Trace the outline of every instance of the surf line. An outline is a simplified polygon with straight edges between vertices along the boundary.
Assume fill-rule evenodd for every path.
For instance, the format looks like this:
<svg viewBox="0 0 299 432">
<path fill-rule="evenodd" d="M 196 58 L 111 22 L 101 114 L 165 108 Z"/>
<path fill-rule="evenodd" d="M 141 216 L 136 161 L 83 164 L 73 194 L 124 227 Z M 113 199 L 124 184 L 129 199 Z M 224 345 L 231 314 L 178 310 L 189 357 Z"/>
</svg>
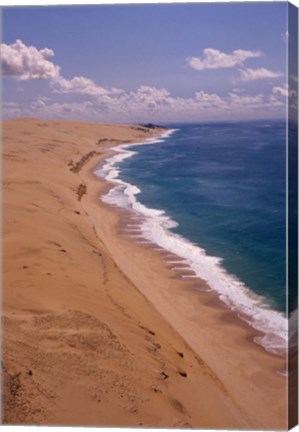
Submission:
<svg viewBox="0 0 299 432">
<path fill-rule="evenodd" d="M 220 300 L 253 328 L 263 334 L 254 338 L 254 342 L 260 345 L 267 351 L 276 355 L 285 355 L 288 343 L 288 322 L 285 316 L 280 312 L 270 308 L 265 297 L 255 293 L 234 275 L 228 273 L 222 265 L 222 258 L 207 255 L 205 250 L 179 234 L 172 232 L 171 229 L 177 227 L 177 223 L 168 216 L 164 210 L 149 208 L 142 204 L 136 197 L 142 192 L 137 186 L 124 181 L 120 178 L 121 172 L 120 164 L 125 160 L 137 154 L 132 148 L 143 145 L 164 143 L 178 129 L 171 129 L 155 138 L 150 138 L 141 143 L 126 144 L 110 148 L 116 153 L 107 158 L 95 169 L 95 174 L 114 185 L 101 199 L 105 203 L 128 210 L 138 216 L 136 222 L 139 226 L 139 233 L 134 236 L 134 240 L 145 241 L 155 244 L 159 247 L 183 259 L 179 261 L 192 271 L 194 275 L 182 275 L 182 277 L 198 277 L 206 282 L 212 290 L 217 292 Z"/>
</svg>

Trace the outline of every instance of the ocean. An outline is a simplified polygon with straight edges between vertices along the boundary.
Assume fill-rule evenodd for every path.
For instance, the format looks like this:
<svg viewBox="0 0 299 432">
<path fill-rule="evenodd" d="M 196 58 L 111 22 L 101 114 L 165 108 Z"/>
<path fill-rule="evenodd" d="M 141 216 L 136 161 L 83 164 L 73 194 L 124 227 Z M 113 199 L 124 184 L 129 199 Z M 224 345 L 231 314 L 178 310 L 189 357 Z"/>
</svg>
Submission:
<svg viewBox="0 0 299 432">
<path fill-rule="evenodd" d="M 263 335 L 255 340 L 270 352 L 277 353 L 287 347 L 286 293 L 286 124 L 282 121 L 252 121 L 233 123 L 184 124 L 170 125 L 170 130 L 157 139 L 150 139 L 144 144 L 124 145 L 116 148 L 116 154 L 108 159 L 96 170 L 97 174 L 116 184 L 101 200 L 132 211 L 144 217 L 140 220 L 140 236 L 180 256 L 200 278 L 204 279 L 224 303 L 239 314 L 254 328 L 262 331 Z"/>
</svg>

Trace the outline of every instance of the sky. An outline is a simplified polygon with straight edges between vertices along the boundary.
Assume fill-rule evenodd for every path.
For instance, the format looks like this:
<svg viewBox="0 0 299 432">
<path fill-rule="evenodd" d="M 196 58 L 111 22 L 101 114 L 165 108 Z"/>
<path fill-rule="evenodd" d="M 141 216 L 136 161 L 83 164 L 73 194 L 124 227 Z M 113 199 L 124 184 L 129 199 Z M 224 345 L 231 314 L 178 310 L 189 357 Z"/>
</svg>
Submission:
<svg viewBox="0 0 299 432">
<path fill-rule="evenodd" d="M 223 3 L 73 6 L 27 7 L 2 7 L 3 30 L 1 48 L 1 56 L 3 81 L 3 114 L 4 118 L 35 117 L 103 122 L 157 122 L 161 123 L 284 118 L 286 114 L 286 98 L 289 93 L 286 55 L 288 43 L 291 37 L 288 27 L 288 6 L 286 2 L 260 3 Z"/>
</svg>

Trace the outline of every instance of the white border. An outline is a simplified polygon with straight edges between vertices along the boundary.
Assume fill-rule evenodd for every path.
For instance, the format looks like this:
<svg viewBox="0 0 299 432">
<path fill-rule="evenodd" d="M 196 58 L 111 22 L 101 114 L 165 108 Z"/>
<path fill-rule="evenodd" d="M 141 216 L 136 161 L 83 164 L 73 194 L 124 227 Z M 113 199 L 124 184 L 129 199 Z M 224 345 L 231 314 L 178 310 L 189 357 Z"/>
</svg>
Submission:
<svg viewBox="0 0 299 432">
<path fill-rule="evenodd" d="M 43 0 L 45 1 L 37 0 L 13 0 L 15 1 L 7 0 L 1 0 L 1 6 L 7 6 L 11 7 L 16 6 L 50 6 L 73 5 L 102 5 L 125 4 L 145 4 L 168 3 L 228 3 L 228 0 L 188 0 L 187 2 L 182 0 L 165 0 L 161 1 L 157 0 L 147 0 L 143 1 L 139 0 L 87 0 L 85 3 L 84 0 Z M 285 0 L 263 0 L 260 2 L 284 2 L 288 2 Z M 294 4 L 297 7 L 299 7 L 299 0 L 290 0 L 290 3 Z M 229 0 L 229 3 L 235 3 L 233 2 L 241 3 L 241 0 Z M 257 0 L 246 0 L 246 3 L 251 2 L 257 3 Z"/>
<path fill-rule="evenodd" d="M 84 4 L 84 0 L 64 0 L 60 1 L 56 0 L 47 0 L 43 1 L 37 0 L 1 0 L 1 4 L 0 7 L 29 6 L 51 6 L 74 5 L 102 5 L 125 4 L 143 4 L 174 3 L 186 3 L 185 1 L 179 0 L 164 0 L 161 2 L 158 0 L 147 0 L 143 1 L 137 0 L 88 0 Z M 47 432 L 52 429 L 58 432 L 98 432 L 99 430 L 103 432 L 131 432 L 135 430 L 130 428 L 85 427 L 39 426 L 1 426 L 1 431 L 6 432 Z M 188 0 L 187 3 L 228 3 L 228 0 Z M 299 8 L 299 0 L 292 0 L 289 2 Z M 285 1 L 283 0 L 262 0 L 262 2 L 272 2 L 272 3 Z M 241 3 L 240 0 L 230 0 L 229 3 Z M 159 432 L 164 432 L 169 429 L 153 429 Z M 219 430 L 210 429 L 205 432 L 219 432 Z M 299 426 L 297 426 L 292 430 L 295 432 L 299 432 Z M 256 0 L 246 0 L 246 3 L 257 2 Z M 255 432 L 263 432 L 260 430 L 255 430 Z M 242 429 L 242 432 L 246 432 L 247 431 Z M 174 431 L 179 429 L 170 429 Z M 265 15 L 265 21 L 267 18 Z"/>
</svg>

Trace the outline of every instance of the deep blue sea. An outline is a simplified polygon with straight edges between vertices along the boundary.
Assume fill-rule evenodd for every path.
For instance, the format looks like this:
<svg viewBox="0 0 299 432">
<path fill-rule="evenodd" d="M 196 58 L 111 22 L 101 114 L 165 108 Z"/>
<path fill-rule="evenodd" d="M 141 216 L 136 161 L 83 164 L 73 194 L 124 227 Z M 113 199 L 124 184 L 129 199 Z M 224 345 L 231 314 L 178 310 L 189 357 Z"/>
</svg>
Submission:
<svg viewBox="0 0 299 432">
<path fill-rule="evenodd" d="M 128 208 L 147 217 L 141 229 L 144 237 L 183 257 L 193 270 L 218 292 L 221 299 L 233 309 L 245 312 L 257 328 L 265 332 L 263 345 L 274 350 L 285 341 L 286 277 L 286 159 L 286 126 L 284 121 L 254 121 L 238 123 L 180 124 L 168 126 L 174 131 L 161 139 L 148 141 L 146 145 L 123 146 L 116 155 L 107 161 L 100 174 L 116 184 L 105 198 L 106 202 Z"/>
</svg>

